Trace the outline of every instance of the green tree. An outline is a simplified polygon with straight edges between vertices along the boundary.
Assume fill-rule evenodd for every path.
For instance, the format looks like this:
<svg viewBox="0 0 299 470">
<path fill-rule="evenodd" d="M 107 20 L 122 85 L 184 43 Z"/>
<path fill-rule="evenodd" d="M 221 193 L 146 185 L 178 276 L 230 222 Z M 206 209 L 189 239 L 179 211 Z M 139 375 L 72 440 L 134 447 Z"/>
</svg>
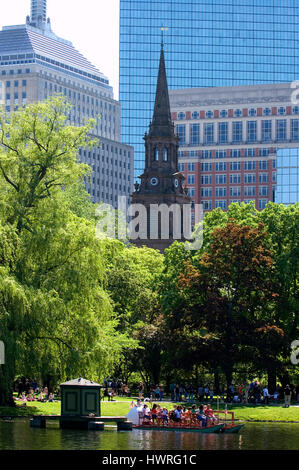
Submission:
<svg viewBox="0 0 299 470">
<path fill-rule="evenodd" d="M 123 349 L 134 343 L 118 330 L 111 301 L 102 284 L 105 273 L 103 242 L 96 238 L 95 225 L 90 206 L 86 209 L 84 205 L 84 196 L 80 182 L 90 168 L 77 162 L 78 146 L 91 145 L 88 137 L 93 121 L 80 129 L 66 124 L 69 105 L 61 98 L 53 98 L 45 102 L 33 104 L 13 113 L 8 117 L 1 113 L 0 120 L 0 185 L 3 190 L 0 212 L 1 242 L 0 266 L 2 279 L 0 293 L 0 337 L 6 345 L 6 364 L 2 367 L 0 384 L 0 404 L 11 404 L 12 383 L 16 373 L 43 375 L 54 373 L 61 379 L 79 374 L 88 374 L 91 378 L 98 379 L 108 372 L 118 360 Z"/>
</svg>

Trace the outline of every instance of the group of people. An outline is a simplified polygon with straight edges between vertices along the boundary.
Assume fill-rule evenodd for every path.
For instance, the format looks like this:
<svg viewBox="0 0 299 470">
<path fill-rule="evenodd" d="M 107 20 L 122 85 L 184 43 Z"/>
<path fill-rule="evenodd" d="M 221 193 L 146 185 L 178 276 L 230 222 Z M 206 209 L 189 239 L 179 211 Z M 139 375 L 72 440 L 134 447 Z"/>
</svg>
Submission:
<svg viewBox="0 0 299 470">
<path fill-rule="evenodd" d="M 17 381 L 15 385 L 15 390 L 17 393 L 16 401 L 20 401 L 24 403 L 29 402 L 35 401 L 44 402 L 54 402 L 55 400 L 54 393 L 50 392 L 47 386 L 43 387 L 39 385 L 36 379 L 32 380 L 22 378 Z"/>
<path fill-rule="evenodd" d="M 130 411 L 126 417 L 136 425 L 160 425 L 164 426 L 173 425 L 192 426 L 192 425 L 204 427 L 219 423 L 219 419 L 215 415 L 213 410 L 210 404 L 206 405 L 202 404 L 198 407 L 194 404 L 190 407 L 179 405 L 174 405 L 172 410 L 169 410 L 165 407 L 161 406 L 158 404 L 153 404 L 152 408 L 146 403 L 142 404 L 139 398 L 136 405 L 132 402 Z"/>
<path fill-rule="evenodd" d="M 104 397 L 107 396 L 109 400 L 113 401 L 113 397 L 116 395 L 121 396 L 128 396 L 130 390 L 127 384 L 123 383 L 121 379 L 113 379 L 107 376 L 104 380 Z"/>
</svg>

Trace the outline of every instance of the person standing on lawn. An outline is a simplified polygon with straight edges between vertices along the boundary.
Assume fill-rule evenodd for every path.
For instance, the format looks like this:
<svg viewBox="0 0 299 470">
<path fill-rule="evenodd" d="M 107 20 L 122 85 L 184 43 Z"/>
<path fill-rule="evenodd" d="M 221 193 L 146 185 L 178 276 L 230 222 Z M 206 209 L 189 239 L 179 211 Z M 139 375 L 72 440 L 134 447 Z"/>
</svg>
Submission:
<svg viewBox="0 0 299 470">
<path fill-rule="evenodd" d="M 285 407 L 289 407 L 291 403 L 291 390 L 289 385 L 286 385 L 286 386 L 284 390 L 285 406 Z"/>
</svg>

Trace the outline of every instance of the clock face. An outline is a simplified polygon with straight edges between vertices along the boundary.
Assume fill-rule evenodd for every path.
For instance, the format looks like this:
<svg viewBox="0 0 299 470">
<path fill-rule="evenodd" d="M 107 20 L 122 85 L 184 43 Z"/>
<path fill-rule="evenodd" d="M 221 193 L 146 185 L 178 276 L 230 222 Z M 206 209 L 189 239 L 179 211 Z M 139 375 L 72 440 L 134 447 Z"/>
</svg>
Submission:
<svg viewBox="0 0 299 470">
<path fill-rule="evenodd" d="M 154 177 L 152 178 L 151 178 L 150 182 L 152 186 L 156 186 L 158 183 L 158 178 Z"/>
<path fill-rule="evenodd" d="M 174 185 L 177 189 L 178 188 L 179 182 L 177 178 L 175 178 L 174 181 Z"/>
</svg>

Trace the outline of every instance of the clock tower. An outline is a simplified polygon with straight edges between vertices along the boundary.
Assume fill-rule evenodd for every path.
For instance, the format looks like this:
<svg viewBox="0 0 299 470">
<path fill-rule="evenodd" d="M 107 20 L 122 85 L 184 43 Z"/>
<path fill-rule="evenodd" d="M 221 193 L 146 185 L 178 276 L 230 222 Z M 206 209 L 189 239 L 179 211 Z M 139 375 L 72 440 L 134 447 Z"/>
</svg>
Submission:
<svg viewBox="0 0 299 470">
<path fill-rule="evenodd" d="M 190 198 L 187 194 L 187 189 L 183 185 L 185 177 L 178 171 L 178 155 L 179 139 L 175 132 L 171 116 L 164 56 L 163 42 L 161 48 L 159 68 L 154 109 L 152 121 L 149 126 L 149 131 L 144 135 L 145 145 L 145 168 L 143 174 L 139 176 L 140 184 L 135 183 L 135 191 L 132 195 L 132 205 L 139 204 L 146 208 L 146 215 L 139 223 L 139 235 L 136 239 L 131 238 L 131 242 L 139 246 L 146 246 L 164 251 L 174 240 L 185 241 L 184 234 L 184 228 L 186 221 L 183 208 L 187 204 L 190 211 Z M 166 222 L 168 225 L 165 237 L 165 226 Z M 156 236 L 154 228 L 155 224 L 157 228 Z M 140 226 L 142 224 L 146 224 L 146 228 Z M 176 224 L 174 219 L 176 216 Z"/>
</svg>

